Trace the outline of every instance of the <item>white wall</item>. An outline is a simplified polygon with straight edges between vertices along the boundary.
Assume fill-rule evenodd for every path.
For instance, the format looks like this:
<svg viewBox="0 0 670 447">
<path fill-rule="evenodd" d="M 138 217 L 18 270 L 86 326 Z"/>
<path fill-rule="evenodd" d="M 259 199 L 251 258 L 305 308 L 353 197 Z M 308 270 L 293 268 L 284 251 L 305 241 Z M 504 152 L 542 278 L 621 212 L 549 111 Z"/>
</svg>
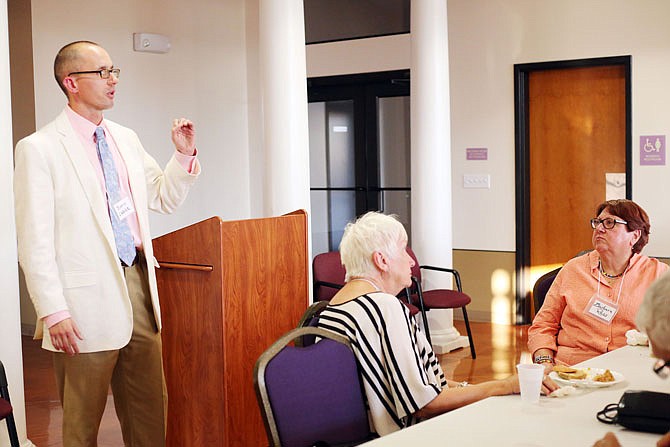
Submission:
<svg viewBox="0 0 670 447">
<path fill-rule="evenodd" d="M 152 233 L 156 236 L 214 215 L 227 219 L 248 218 L 251 214 L 251 183 L 260 175 L 252 175 L 249 159 L 247 76 L 247 57 L 256 58 L 253 48 L 249 53 L 246 46 L 246 12 L 249 7 L 244 0 L 195 0 L 191 2 L 172 0 L 121 0 L 110 2 L 83 0 L 68 0 L 67 7 L 61 2 L 32 1 L 32 14 L 34 58 L 36 120 L 38 128 L 50 121 L 63 109 L 65 98 L 53 78 L 53 59 L 59 48 L 70 41 L 82 39 L 96 41 L 108 50 L 116 66 L 122 69 L 114 108 L 106 114 L 108 118 L 133 128 L 139 135 L 145 147 L 161 165 L 165 164 L 174 150 L 169 138 L 172 118 L 184 116 L 194 120 L 198 134 L 198 151 L 204 171 L 183 206 L 172 216 L 151 215 Z M 168 54 L 134 53 L 132 46 L 132 33 L 141 31 L 169 35 L 172 47 Z"/>
<path fill-rule="evenodd" d="M 453 208 L 453 242 L 456 249 L 515 251 L 514 127 L 513 64 L 624 55 L 632 55 L 633 198 L 647 210 L 652 222 L 652 234 L 645 254 L 670 257 L 670 207 L 661 191 L 670 190 L 670 168 L 639 166 L 638 142 L 640 134 L 670 134 L 670 89 L 666 86 L 670 75 L 670 28 L 666 25 L 670 14 L 670 2 L 660 0 L 448 0 L 452 144 Z M 307 46 L 308 77 L 409 68 L 409 35 Z M 462 175 L 471 173 L 490 173 L 491 190 L 466 190 L 462 188 Z M 488 147 L 488 161 L 465 161 L 466 147 Z"/>
</svg>

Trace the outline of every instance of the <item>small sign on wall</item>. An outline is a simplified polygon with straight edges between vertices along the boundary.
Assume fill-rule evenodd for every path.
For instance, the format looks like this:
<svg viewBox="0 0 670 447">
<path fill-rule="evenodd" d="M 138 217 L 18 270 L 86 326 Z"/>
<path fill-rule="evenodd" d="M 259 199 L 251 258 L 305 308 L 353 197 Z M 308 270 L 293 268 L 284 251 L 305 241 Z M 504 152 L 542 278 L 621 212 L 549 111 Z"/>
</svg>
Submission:
<svg viewBox="0 0 670 447">
<path fill-rule="evenodd" d="M 486 148 L 466 148 L 466 160 L 487 160 L 488 158 L 488 149 Z"/>
<path fill-rule="evenodd" d="M 644 136 L 640 136 L 640 165 L 665 165 L 666 157 L 665 135 L 648 135 Z"/>
</svg>

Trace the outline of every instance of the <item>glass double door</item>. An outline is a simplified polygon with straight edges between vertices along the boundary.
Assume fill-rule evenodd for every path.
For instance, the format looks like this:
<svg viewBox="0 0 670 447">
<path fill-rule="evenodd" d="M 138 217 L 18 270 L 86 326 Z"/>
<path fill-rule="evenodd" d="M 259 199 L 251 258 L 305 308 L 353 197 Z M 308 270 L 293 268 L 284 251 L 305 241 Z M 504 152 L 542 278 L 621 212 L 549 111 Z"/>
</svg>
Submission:
<svg viewBox="0 0 670 447">
<path fill-rule="evenodd" d="M 345 225 L 356 217 L 370 210 L 377 210 L 398 215 L 409 234 L 411 222 L 410 209 L 410 124 L 409 76 L 407 72 L 387 73 L 386 79 L 369 79 L 364 75 L 347 84 L 337 84 L 338 78 L 329 78 L 325 85 L 320 85 L 324 80 L 310 80 L 309 92 L 309 125 L 312 231 L 313 254 L 338 249 Z"/>
</svg>

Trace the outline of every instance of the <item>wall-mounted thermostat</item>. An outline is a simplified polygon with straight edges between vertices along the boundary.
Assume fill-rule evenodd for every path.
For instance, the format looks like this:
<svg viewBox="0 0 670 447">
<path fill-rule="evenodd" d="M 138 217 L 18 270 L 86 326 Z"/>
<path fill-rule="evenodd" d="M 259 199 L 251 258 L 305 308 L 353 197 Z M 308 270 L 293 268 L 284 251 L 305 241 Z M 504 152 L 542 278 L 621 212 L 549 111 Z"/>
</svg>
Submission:
<svg viewBox="0 0 670 447">
<path fill-rule="evenodd" d="M 167 53 L 170 48 L 170 44 L 168 36 L 146 33 L 133 33 L 133 49 L 138 52 Z"/>
</svg>

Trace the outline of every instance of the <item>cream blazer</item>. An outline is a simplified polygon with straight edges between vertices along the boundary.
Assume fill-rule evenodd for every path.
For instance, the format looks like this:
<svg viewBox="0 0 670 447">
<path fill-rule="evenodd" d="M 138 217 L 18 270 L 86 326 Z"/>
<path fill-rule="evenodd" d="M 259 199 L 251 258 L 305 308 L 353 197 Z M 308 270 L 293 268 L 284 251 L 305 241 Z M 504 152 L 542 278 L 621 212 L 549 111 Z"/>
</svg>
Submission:
<svg viewBox="0 0 670 447">
<path fill-rule="evenodd" d="M 117 255 L 106 199 L 79 138 L 74 131 L 66 115 L 63 111 L 55 120 L 16 144 L 14 186 L 19 262 L 24 272 L 29 293 L 37 314 L 35 338 L 43 338 L 42 347 L 55 352 L 42 318 L 59 311 L 68 310 L 85 339 L 78 342 L 81 352 L 94 352 L 121 348 L 129 342 L 133 328 L 132 310 L 122 268 Z M 161 322 L 152 243 L 149 226 L 148 209 L 169 214 L 181 204 L 200 172 L 197 162 L 193 174 L 188 174 L 173 156 L 163 171 L 153 158 L 146 153 L 134 131 L 107 120 L 107 126 L 117 145 L 127 168 L 130 187 L 138 218 L 142 242 L 147 261 L 151 299 L 159 330 Z"/>
</svg>

